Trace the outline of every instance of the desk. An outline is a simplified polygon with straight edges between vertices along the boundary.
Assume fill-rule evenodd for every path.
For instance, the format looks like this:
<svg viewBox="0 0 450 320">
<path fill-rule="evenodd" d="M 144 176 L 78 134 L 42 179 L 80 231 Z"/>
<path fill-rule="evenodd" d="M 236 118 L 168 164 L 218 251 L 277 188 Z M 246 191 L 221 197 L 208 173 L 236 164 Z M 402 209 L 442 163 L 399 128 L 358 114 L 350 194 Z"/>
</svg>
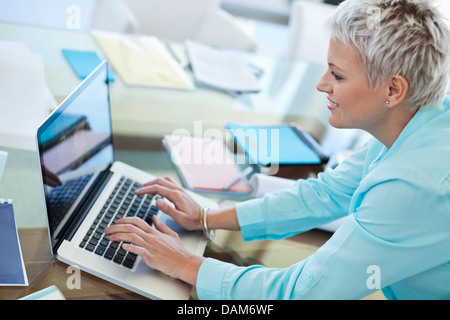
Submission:
<svg viewBox="0 0 450 320">
<path fill-rule="evenodd" d="M 322 137 L 327 126 L 326 97 L 316 91 L 315 84 L 326 68 L 306 63 L 271 59 L 263 57 L 252 57 L 252 63 L 263 67 L 265 73 L 261 79 L 263 90 L 260 94 L 236 96 L 199 86 L 195 91 L 188 92 L 159 89 L 127 87 L 118 76 L 111 87 L 112 116 L 114 135 L 127 141 L 141 141 L 140 151 L 117 152 L 117 160 L 122 160 L 158 176 L 169 174 L 176 176 L 173 169 L 169 166 L 164 153 L 157 150 L 150 151 L 149 141 L 153 140 L 159 143 L 162 136 L 180 128 L 192 131 L 195 121 L 202 121 L 202 129 L 216 128 L 223 129 L 226 122 L 231 121 L 252 124 L 276 124 L 282 122 L 295 122 L 318 139 Z M 69 290 L 65 285 L 67 278 L 66 265 L 52 258 L 45 230 L 45 218 L 37 160 L 37 155 L 32 151 L 8 149 L 9 155 L 3 178 L 0 184 L 0 196 L 14 199 L 16 220 L 20 228 L 19 233 L 30 283 L 29 287 L 22 288 L 0 287 L 0 299 L 15 299 L 55 283 L 68 299 L 140 299 L 141 297 L 90 275 L 82 273 L 81 290 Z M 31 51 L 42 54 L 48 84 L 57 101 L 62 101 L 80 82 L 62 57 L 61 48 L 93 50 L 104 56 L 90 34 L 73 31 L 41 28 L 0 22 L 0 40 L 26 41 Z M 286 267 L 312 254 L 329 238 L 331 234 L 321 231 L 314 230 L 285 240 L 244 243 L 238 232 L 218 231 L 216 242 L 208 245 L 205 255 L 242 265 L 258 263 L 271 267 Z M 220 199 L 220 205 L 229 204 L 230 200 Z"/>
<path fill-rule="evenodd" d="M 262 91 L 257 94 L 234 96 L 222 91 L 214 90 L 198 85 L 196 90 L 188 91 L 135 87 L 126 86 L 119 77 L 111 85 L 111 103 L 113 127 L 116 135 L 128 137 L 140 137 L 159 140 L 162 136 L 181 128 L 193 131 L 194 121 L 202 121 L 203 132 L 209 128 L 224 129 L 225 122 L 230 121 L 253 124 L 274 124 L 282 122 L 295 122 L 318 139 L 322 137 L 327 126 L 328 111 L 326 107 L 326 96 L 315 89 L 315 85 L 325 70 L 325 66 L 314 65 L 303 61 L 294 61 L 249 55 L 249 61 L 265 70 L 260 80 Z M 61 101 L 74 90 L 80 82 L 62 56 L 61 49 L 87 50 L 96 51 L 101 58 L 105 56 L 93 38 L 89 33 L 0 22 L 0 40 L 24 41 L 31 51 L 42 56 L 48 85 L 57 101 Z"/>
<path fill-rule="evenodd" d="M 48 235 L 45 228 L 21 228 L 19 233 L 24 259 L 30 285 L 26 287 L 0 287 L 0 300 L 14 300 L 56 284 L 66 299 L 73 300 L 138 300 L 146 298 L 82 271 L 80 281 L 80 289 L 70 289 L 66 283 L 72 273 L 67 271 L 68 265 L 54 259 L 49 250 Z M 243 243 L 238 232 L 219 231 L 216 243 L 209 243 L 204 256 L 211 257 L 241 265 L 248 265 L 256 263 L 262 263 L 268 266 L 287 266 L 311 254 L 330 236 L 326 233 L 318 231 L 304 234 L 290 240 L 274 241 L 264 241 L 256 243 Z M 196 294 L 194 289 L 190 298 L 196 299 Z"/>
<path fill-rule="evenodd" d="M 67 265 L 54 259 L 50 252 L 48 234 L 45 228 L 45 215 L 43 207 L 42 191 L 39 187 L 39 179 L 37 159 L 35 152 L 8 148 L 8 159 L 3 178 L 0 182 L 0 197 L 13 198 L 16 221 L 19 227 L 19 235 L 30 286 L 26 287 L 0 287 L 0 299 L 17 299 L 52 285 L 56 285 L 67 299 L 144 299 L 143 297 L 84 272 L 81 272 L 81 289 L 69 289 L 66 285 L 66 281 L 71 274 L 67 273 Z M 209 243 L 204 255 L 243 266 L 255 264 L 261 264 L 270 267 L 287 267 L 311 255 L 330 238 L 331 234 L 325 231 L 313 230 L 282 240 L 272 240 L 249 242 L 243 242 L 240 232 L 218 230 L 215 243 Z M 166 152 L 154 151 L 119 151 L 115 152 L 117 159 L 159 176 L 164 175 L 170 175 L 176 179 L 176 174 L 171 164 L 166 161 L 167 157 Z M 223 197 L 214 199 L 222 206 L 229 205 L 235 201 Z M 384 299 L 382 292 L 377 292 L 367 297 L 367 299 Z M 197 297 L 194 290 L 191 298 Z"/>
<path fill-rule="evenodd" d="M 54 259 L 51 253 L 45 220 L 42 195 L 42 190 L 39 186 L 39 169 L 37 155 L 35 151 L 27 151 L 10 148 L 4 148 L 8 153 L 8 159 L 3 178 L 0 182 L 0 197 L 13 198 L 16 221 L 19 227 L 19 235 L 30 286 L 26 287 L 0 287 L 0 299 L 16 299 L 45 288 L 51 285 L 56 285 L 67 299 L 143 299 L 143 297 L 84 272 L 81 272 L 81 289 L 69 289 L 65 283 L 71 274 L 67 273 L 67 265 Z M 216 242 L 208 244 L 205 255 L 240 265 L 261 264 L 271 267 L 286 267 L 312 254 L 325 242 L 329 239 L 331 233 L 315 230 L 287 239 L 276 241 L 243 242 L 239 232 L 218 230 Z M 116 152 L 116 159 L 157 175 L 170 175 L 176 179 L 175 168 L 168 162 L 166 153 L 161 151 L 120 151 Z M 235 201 L 221 196 L 214 199 L 222 206 L 226 206 Z M 196 296 L 193 290 L 192 299 Z"/>
</svg>

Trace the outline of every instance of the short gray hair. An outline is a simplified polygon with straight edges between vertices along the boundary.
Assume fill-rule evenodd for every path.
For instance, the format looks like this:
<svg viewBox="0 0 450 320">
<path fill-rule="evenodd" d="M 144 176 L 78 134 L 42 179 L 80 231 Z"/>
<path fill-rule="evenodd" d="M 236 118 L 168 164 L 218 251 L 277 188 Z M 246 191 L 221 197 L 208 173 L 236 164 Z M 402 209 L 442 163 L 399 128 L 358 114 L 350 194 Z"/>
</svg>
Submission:
<svg viewBox="0 0 450 320">
<path fill-rule="evenodd" d="M 337 10 L 328 20 L 328 25 L 332 38 L 356 49 L 361 64 L 368 76 L 371 87 L 376 87 L 394 75 L 399 74 L 407 79 L 409 87 L 409 91 L 405 99 L 414 110 L 442 102 L 445 96 L 450 72 L 450 35 L 445 19 L 432 1 L 422 0 L 347 0 L 340 4 Z"/>
</svg>

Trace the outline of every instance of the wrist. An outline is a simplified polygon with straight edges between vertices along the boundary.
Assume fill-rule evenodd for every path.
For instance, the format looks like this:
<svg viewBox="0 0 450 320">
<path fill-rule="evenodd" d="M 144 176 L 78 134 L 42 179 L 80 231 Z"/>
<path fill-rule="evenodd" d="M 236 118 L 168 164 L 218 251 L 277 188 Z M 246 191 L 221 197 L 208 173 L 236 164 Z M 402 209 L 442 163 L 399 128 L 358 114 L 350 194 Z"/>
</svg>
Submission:
<svg viewBox="0 0 450 320">
<path fill-rule="evenodd" d="M 203 262 L 206 258 L 201 256 L 193 255 L 195 254 L 192 254 L 185 256 L 185 260 L 180 269 L 178 273 L 175 277 L 193 286 L 195 286 L 196 285 L 198 273 L 201 266 Z"/>
</svg>

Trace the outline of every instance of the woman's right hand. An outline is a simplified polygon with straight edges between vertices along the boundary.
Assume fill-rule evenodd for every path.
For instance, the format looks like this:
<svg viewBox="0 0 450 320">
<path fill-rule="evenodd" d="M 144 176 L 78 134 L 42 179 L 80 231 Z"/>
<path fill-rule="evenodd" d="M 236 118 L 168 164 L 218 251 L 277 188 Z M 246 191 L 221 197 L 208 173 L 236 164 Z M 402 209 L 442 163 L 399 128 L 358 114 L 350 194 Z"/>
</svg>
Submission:
<svg viewBox="0 0 450 320">
<path fill-rule="evenodd" d="M 157 207 L 165 213 L 173 218 L 177 224 L 188 230 L 201 230 L 200 217 L 200 213 L 201 207 L 180 185 L 169 177 L 159 178 L 152 181 L 150 181 L 142 185 L 139 189 L 135 191 L 135 194 L 140 195 L 149 194 L 153 195 L 157 194 L 169 200 L 174 206 L 171 205 L 162 199 L 157 200 L 156 203 Z"/>
</svg>

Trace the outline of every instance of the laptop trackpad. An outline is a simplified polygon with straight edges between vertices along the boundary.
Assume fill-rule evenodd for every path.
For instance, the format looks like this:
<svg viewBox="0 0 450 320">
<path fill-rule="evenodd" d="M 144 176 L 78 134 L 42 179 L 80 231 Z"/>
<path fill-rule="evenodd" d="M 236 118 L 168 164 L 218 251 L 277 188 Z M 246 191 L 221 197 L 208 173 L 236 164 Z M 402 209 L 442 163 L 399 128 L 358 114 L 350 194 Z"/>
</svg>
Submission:
<svg viewBox="0 0 450 320">
<path fill-rule="evenodd" d="M 171 217 L 164 213 L 165 212 L 160 211 L 160 215 L 159 217 L 160 221 L 164 223 L 167 226 L 178 234 L 180 235 L 190 232 L 176 223 Z"/>
</svg>

